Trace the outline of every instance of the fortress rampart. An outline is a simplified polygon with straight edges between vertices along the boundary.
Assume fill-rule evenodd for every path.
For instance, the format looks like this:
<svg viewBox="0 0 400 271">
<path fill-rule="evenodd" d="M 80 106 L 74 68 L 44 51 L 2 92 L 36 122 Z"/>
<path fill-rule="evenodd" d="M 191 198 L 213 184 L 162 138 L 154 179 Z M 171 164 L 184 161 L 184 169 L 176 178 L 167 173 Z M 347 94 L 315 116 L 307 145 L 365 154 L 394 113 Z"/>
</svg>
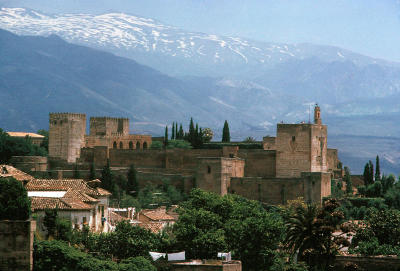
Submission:
<svg viewBox="0 0 400 271">
<path fill-rule="evenodd" d="M 151 183 L 157 185 L 162 184 L 163 179 L 169 179 L 177 188 L 187 192 L 196 187 L 223 195 L 233 193 L 271 204 L 284 204 L 288 200 L 301 197 L 311 202 L 321 202 L 323 197 L 330 195 L 330 178 L 340 178 L 343 174 L 341 168 L 337 150 L 327 148 L 327 126 L 322 124 L 320 108 L 315 106 L 314 123 L 278 124 L 276 137 L 267 136 L 263 138 L 262 149 L 246 149 L 233 145 L 207 149 L 168 149 L 156 150 L 150 149 L 152 138 L 148 135 L 137 135 L 129 134 L 129 120 L 125 118 L 90 117 L 90 134 L 85 135 L 86 119 L 85 114 L 63 113 L 50 113 L 50 139 L 49 150 L 50 160 L 54 163 L 55 159 L 64 160 L 68 164 L 75 163 L 87 170 L 93 162 L 97 168 L 103 167 L 109 162 L 111 167 L 119 170 L 126 169 L 133 164 L 138 170 L 139 187 L 143 187 Z M 56 165 L 63 165 L 58 161 Z"/>
</svg>

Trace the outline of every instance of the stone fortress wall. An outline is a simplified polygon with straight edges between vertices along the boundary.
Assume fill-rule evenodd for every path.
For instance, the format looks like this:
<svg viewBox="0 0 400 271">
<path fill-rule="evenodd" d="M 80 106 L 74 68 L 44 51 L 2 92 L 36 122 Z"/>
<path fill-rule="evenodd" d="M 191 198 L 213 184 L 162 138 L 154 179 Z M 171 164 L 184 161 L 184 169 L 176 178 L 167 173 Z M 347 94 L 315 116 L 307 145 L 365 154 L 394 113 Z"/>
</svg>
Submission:
<svg viewBox="0 0 400 271">
<path fill-rule="evenodd" d="M 138 171 L 139 186 L 143 187 L 147 184 L 162 184 L 163 179 L 170 179 L 172 184 L 186 192 L 195 187 L 221 194 L 233 193 L 270 204 L 284 204 L 288 200 L 300 197 L 312 202 L 321 202 L 322 198 L 330 195 L 330 178 L 340 178 L 343 173 L 338 167 L 340 163 L 337 154 L 337 150 L 327 148 L 327 126 L 322 124 L 319 106 L 315 106 L 314 123 L 286 124 L 278 124 L 276 137 L 265 137 L 263 143 L 263 149 L 242 149 L 237 146 L 225 146 L 220 149 L 177 149 L 155 150 L 148 149 L 151 143 L 151 137 L 146 135 L 129 135 L 129 121 L 125 119 L 103 117 L 90 119 L 90 134 L 82 137 L 82 133 L 79 129 L 79 136 L 73 134 L 73 141 L 60 136 L 62 129 L 70 136 L 70 126 L 56 126 L 54 116 L 50 114 L 50 140 L 53 151 L 49 151 L 49 159 L 64 157 L 69 163 L 76 163 L 81 167 L 86 169 L 93 163 L 99 168 L 105 166 L 108 161 L 115 170 L 126 170 L 130 165 L 134 164 Z M 73 122 L 75 115 L 66 114 L 68 123 Z M 82 114 L 77 114 L 80 118 L 80 128 L 86 117 Z M 64 145 L 64 141 L 74 143 Z M 75 152 L 79 155 L 66 155 Z M 61 144 L 55 152 L 57 144 Z M 79 152 L 75 150 L 80 146 Z"/>
</svg>

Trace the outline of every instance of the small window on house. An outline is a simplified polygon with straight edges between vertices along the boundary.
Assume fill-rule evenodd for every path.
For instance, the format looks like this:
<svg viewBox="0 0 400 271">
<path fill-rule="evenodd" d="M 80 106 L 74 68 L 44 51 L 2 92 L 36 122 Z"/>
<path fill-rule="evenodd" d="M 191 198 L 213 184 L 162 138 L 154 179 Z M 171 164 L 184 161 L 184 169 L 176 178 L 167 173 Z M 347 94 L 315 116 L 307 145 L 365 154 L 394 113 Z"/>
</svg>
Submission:
<svg viewBox="0 0 400 271">
<path fill-rule="evenodd" d="M 119 144 L 119 148 L 122 149 L 123 149 L 123 142 L 120 142 Z"/>
<path fill-rule="evenodd" d="M 147 149 L 147 142 L 144 142 L 143 145 L 143 149 Z"/>
<path fill-rule="evenodd" d="M 133 142 L 131 140 L 129 143 L 129 149 L 133 149 Z"/>
<path fill-rule="evenodd" d="M 82 224 L 87 224 L 87 219 L 88 218 L 84 217 L 82 219 Z"/>
<path fill-rule="evenodd" d="M 292 136 L 292 141 L 295 141 L 296 139 L 296 137 L 294 136 Z"/>
<path fill-rule="evenodd" d="M 207 166 L 207 173 L 210 174 L 211 172 L 211 167 L 209 166 Z"/>
<path fill-rule="evenodd" d="M 117 144 L 114 140 L 113 147 L 115 150 L 117 148 Z"/>
<path fill-rule="evenodd" d="M 140 149 L 140 142 L 137 142 L 136 145 L 136 149 Z"/>
</svg>

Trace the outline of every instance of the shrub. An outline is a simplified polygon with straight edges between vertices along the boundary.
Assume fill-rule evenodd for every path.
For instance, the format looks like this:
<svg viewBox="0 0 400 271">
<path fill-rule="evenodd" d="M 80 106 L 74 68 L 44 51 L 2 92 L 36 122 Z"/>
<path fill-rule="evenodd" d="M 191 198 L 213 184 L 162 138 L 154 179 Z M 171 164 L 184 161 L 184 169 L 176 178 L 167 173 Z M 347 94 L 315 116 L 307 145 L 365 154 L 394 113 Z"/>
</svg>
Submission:
<svg viewBox="0 0 400 271">
<path fill-rule="evenodd" d="M 70 246 L 66 243 L 61 241 L 54 240 L 52 241 L 45 241 L 35 242 L 34 247 L 34 271 L 49 271 L 54 270 L 71 271 L 75 270 L 86 271 L 101 271 L 106 270 L 115 271 L 119 270 L 124 271 L 156 271 L 156 268 L 151 263 L 151 262 L 143 257 L 129 258 L 123 261 L 119 264 L 113 261 L 103 260 L 99 259 Z"/>
</svg>

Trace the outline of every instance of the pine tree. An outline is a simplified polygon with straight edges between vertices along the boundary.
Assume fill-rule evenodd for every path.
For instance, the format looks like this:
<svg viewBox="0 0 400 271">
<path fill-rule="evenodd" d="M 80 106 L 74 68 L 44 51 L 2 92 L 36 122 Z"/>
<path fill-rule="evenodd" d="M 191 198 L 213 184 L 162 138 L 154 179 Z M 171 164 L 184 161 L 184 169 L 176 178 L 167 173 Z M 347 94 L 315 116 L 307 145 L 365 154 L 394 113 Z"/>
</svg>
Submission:
<svg viewBox="0 0 400 271">
<path fill-rule="evenodd" d="M 168 144 L 168 126 L 166 126 L 165 129 L 164 144 L 165 148 Z"/>
<path fill-rule="evenodd" d="M 137 176 L 137 172 L 133 164 L 132 164 L 129 169 L 128 173 L 127 174 L 128 183 L 127 184 L 127 192 L 128 194 L 132 193 L 136 193 L 137 196 L 138 194 L 138 185 Z"/>
<path fill-rule="evenodd" d="M 223 129 L 222 138 L 222 142 L 230 142 L 230 137 L 229 126 L 227 121 L 226 119 L 224 125 Z"/>
<path fill-rule="evenodd" d="M 173 121 L 172 125 L 172 129 L 171 140 L 175 140 L 175 125 Z"/>
<path fill-rule="evenodd" d="M 377 154 L 376 159 L 375 175 L 375 181 L 380 181 L 381 179 L 380 164 L 379 157 Z"/>
</svg>

